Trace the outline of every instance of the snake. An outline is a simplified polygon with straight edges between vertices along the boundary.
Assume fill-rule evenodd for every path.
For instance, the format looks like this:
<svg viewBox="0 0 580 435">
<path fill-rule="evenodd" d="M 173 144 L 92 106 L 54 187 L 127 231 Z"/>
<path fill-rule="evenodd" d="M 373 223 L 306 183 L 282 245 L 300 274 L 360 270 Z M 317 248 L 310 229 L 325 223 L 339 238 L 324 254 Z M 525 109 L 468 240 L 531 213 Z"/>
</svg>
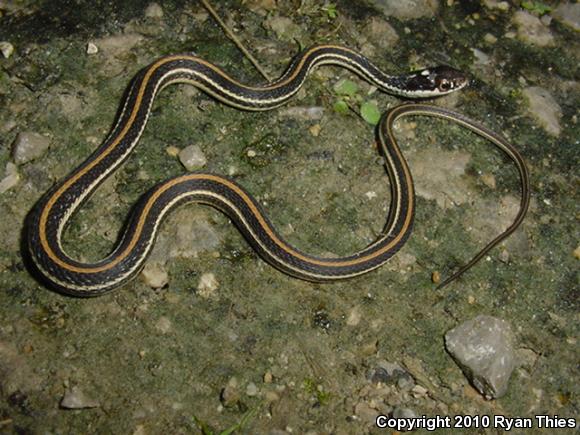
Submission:
<svg viewBox="0 0 580 435">
<path fill-rule="evenodd" d="M 115 122 L 104 142 L 74 170 L 45 193 L 31 210 L 27 218 L 25 242 L 33 267 L 47 286 L 69 295 L 87 297 L 102 295 L 132 280 L 140 273 L 152 249 L 161 223 L 171 210 L 182 204 L 194 202 L 214 207 L 229 217 L 259 256 L 284 273 L 306 281 L 325 282 L 355 277 L 380 267 L 406 244 L 412 230 L 416 204 L 413 179 L 409 167 L 393 134 L 393 125 L 401 116 L 424 115 L 446 119 L 463 126 L 490 141 L 502 150 L 515 162 L 520 174 L 522 197 L 520 209 L 512 225 L 483 249 L 476 257 L 453 276 L 458 276 L 474 264 L 488 251 L 514 231 L 524 218 L 529 202 L 529 178 L 525 162 L 517 150 L 500 135 L 461 114 L 448 109 L 420 102 L 399 105 L 382 116 L 377 129 L 377 144 L 383 158 L 391 190 L 390 206 L 385 225 L 375 241 L 356 253 L 339 257 L 316 256 L 303 252 L 288 243 L 270 221 L 260 203 L 234 179 L 213 173 L 198 171 L 179 175 L 157 184 L 140 197 L 130 213 L 116 244 L 105 258 L 91 262 L 82 262 L 66 253 L 62 243 L 63 234 L 71 217 L 91 195 L 130 155 L 139 141 L 149 118 L 156 95 L 164 88 L 175 83 L 189 83 L 217 100 L 240 110 L 251 111 L 271 110 L 288 102 L 301 88 L 312 70 L 322 65 L 332 65 L 346 68 L 383 92 L 407 99 L 422 99 L 441 96 L 463 89 L 469 82 L 467 74 L 445 65 L 422 69 L 398 75 L 388 75 L 359 52 L 346 47 L 327 44 L 307 48 L 295 56 L 278 80 L 254 86 L 241 83 L 213 64 L 192 53 L 170 55 L 160 58 L 138 72 L 129 84 Z"/>
</svg>

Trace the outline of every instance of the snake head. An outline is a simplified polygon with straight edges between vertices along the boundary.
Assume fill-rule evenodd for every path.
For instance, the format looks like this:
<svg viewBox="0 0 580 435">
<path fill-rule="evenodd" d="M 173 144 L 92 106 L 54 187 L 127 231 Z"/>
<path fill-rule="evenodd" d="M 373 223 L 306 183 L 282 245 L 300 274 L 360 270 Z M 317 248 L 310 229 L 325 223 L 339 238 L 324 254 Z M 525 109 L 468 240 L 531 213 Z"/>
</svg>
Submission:
<svg viewBox="0 0 580 435">
<path fill-rule="evenodd" d="M 448 66 L 438 66 L 436 67 L 428 68 L 414 72 L 406 76 L 406 82 L 405 87 L 409 92 L 407 96 L 414 98 L 425 98 L 445 95 L 458 90 L 464 87 L 468 84 L 468 79 L 465 73 Z"/>
</svg>

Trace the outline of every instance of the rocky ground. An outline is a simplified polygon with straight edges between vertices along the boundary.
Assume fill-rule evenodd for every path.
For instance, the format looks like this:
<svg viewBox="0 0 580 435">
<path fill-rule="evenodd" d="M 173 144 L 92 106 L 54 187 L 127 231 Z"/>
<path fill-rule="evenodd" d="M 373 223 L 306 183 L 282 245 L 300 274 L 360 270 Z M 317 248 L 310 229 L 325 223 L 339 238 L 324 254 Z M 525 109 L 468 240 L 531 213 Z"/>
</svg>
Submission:
<svg viewBox="0 0 580 435">
<path fill-rule="evenodd" d="M 150 261 L 139 278 L 107 296 L 88 300 L 60 296 L 32 277 L 22 256 L 21 237 L 25 216 L 39 197 L 87 156 L 106 136 L 128 81 L 142 67 L 164 54 L 194 51 L 248 84 L 264 80 L 198 2 L 0 1 L 0 383 L 0 431 L 7 433 L 217 433 L 236 428 L 242 433 L 379 433 L 374 421 L 379 414 L 397 418 L 449 416 L 484 433 L 499 433 L 482 416 L 529 417 L 543 415 L 580 416 L 578 358 L 580 232 L 578 90 L 580 4 L 566 1 L 553 8 L 541 2 L 497 1 L 290 1 L 258 0 L 214 2 L 219 14 L 272 78 L 281 73 L 295 52 L 314 43 L 336 42 L 358 49 L 390 73 L 444 63 L 470 73 L 470 88 L 432 103 L 456 109 L 504 134 L 524 155 L 531 171 L 532 203 L 523 227 L 459 280 L 439 291 L 434 287 L 508 225 L 518 210 L 518 175 L 510 162 L 488 143 L 450 123 L 418 117 L 401 121 L 396 128 L 417 185 L 418 206 L 414 233 L 404 249 L 385 266 L 360 278 L 329 285 L 316 285 L 288 277 L 261 261 L 225 217 L 212 209 L 196 205 L 181 208 L 166 221 Z M 375 147 L 372 112 L 400 104 L 342 69 L 319 69 L 291 104 L 269 113 L 245 113 L 226 107 L 187 85 L 167 88 L 158 98 L 140 147 L 120 171 L 108 180 L 73 219 L 65 234 L 65 249 L 85 261 L 104 257 L 113 245 L 129 208 L 148 187 L 173 175 L 200 168 L 234 177 L 258 198 L 283 236 L 302 250 L 322 255 L 348 254 L 372 242 L 383 227 L 390 189 Z M 490 349 L 475 369 L 461 359 L 470 348 Z M 511 433 L 540 433 L 536 419 L 533 428 Z M 489 369 L 500 360 L 506 362 L 498 372 Z M 452 433 L 473 433 L 468 427 Z"/>
</svg>

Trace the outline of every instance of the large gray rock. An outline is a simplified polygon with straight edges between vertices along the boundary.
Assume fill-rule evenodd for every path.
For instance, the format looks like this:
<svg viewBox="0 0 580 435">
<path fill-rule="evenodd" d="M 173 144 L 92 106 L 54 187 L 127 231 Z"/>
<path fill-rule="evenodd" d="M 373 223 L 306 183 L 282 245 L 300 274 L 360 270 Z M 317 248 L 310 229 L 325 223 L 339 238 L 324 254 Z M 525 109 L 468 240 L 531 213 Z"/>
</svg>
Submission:
<svg viewBox="0 0 580 435">
<path fill-rule="evenodd" d="M 508 381 L 515 366 L 515 355 L 513 347 L 514 338 L 510 325 L 504 320 L 484 315 L 480 315 L 473 319 L 465 322 L 448 332 L 445 337 L 446 348 L 461 368 L 474 387 L 489 399 L 501 397 L 507 391 Z"/>
</svg>

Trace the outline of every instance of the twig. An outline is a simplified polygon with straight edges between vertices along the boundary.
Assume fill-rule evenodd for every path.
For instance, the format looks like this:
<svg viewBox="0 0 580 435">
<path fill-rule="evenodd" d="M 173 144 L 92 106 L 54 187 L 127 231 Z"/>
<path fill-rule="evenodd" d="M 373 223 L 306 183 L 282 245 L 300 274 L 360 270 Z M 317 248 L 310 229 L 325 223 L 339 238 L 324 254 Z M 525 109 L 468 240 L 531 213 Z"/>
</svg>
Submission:
<svg viewBox="0 0 580 435">
<path fill-rule="evenodd" d="M 219 16 L 215 10 L 211 5 L 208 0 L 200 0 L 203 5 L 222 28 L 227 35 L 235 44 L 240 50 L 249 60 L 253 65 L 259 72 L 268 82 L 272 81 L 267 73 L 262 68 L 258 62 L 244 46 L 234 33 L 229 29 L 223 20 Z"/>
</svg>

